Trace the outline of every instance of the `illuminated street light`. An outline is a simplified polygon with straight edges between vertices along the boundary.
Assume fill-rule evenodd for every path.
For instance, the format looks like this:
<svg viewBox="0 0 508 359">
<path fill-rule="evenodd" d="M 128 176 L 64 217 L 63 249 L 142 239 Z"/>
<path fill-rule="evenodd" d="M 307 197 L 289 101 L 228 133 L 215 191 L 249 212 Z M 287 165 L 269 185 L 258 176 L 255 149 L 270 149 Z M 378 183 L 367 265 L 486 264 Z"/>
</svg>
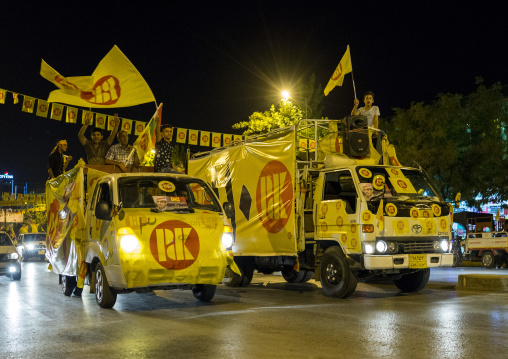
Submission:
<svg viewBox="0 0 508 359">
<path fill-rule="evenodd" d="M 284 98 L 281 98 L 285 101 L 287 101 L 289 99 L 290 95 L 288 91 L 282 91 L 282 97 Z"/>
</svg>

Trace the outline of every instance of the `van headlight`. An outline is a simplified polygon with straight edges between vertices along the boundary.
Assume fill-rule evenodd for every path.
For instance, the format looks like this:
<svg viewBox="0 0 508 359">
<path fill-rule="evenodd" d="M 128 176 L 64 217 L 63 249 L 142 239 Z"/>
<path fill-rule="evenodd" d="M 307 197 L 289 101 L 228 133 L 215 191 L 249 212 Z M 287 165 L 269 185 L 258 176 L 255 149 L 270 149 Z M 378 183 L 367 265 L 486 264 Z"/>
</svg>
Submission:
<svg viewBox="0 0 508 359">
<path fill-rule="evenodd" d="M 222 237 L 222 242 L 223 246 L 227 249 L 229 249 L 232 247 L 233 241 L 233 237 L 232 230 L 230 226 L 224 226 L 224 229 Z"/>
<path fill-rule="evenodd" d="M 117 235 L 120 236 L 120 246 L 123 251 L 127 253 L 132 253 L 137 252 L 139 253 L 141 249 L 141 245 L 132 228 L 128 227 L 123 227 L 118 230 Z"/>
<path fill-rule="evenodd" d="M 7 254 L 7 259 L 10 259 L 15 260 L 19 258 L 19 257 L 18 253 L 11 253 Z"/>
<path fill-rule="evenodd" d="M 28 244 L 27 246 L 26 244 L 26 249 L 29 250 L 33 250 L 34 249 L 34 245 L 32 244 Z"/>
</svg>

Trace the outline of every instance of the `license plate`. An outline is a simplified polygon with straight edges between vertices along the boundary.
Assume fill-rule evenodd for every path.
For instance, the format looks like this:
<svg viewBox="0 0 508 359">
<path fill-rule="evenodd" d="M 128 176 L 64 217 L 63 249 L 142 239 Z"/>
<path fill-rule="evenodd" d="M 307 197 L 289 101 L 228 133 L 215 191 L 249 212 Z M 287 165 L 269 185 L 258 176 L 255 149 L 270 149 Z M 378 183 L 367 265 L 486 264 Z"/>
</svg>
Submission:
<svg viewBox="0 0 508 359">
<path fill-rule="evenodd" d="M 426 254 L 410 254 L 409 257 L 409 268 L 417 268 L 415 269 L 427 268 L 427 258 Z"/>
<path fill-rule="evenodd" d="M 41 255 L 45 254 L 45 251 L 44 250 L 40 250 L 39 249 L 38 254 Z"/>
</svg>

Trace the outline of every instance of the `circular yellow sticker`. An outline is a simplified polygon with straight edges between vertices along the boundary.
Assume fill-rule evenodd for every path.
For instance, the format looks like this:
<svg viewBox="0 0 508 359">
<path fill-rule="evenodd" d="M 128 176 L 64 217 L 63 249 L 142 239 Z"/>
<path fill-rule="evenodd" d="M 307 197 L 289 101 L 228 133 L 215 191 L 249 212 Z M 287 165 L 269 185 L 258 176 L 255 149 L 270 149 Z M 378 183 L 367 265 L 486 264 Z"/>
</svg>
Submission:
<svg viewBox="0 0 508 359">
<path fill-rule="evenodd" d="M 167 192 L 173 192 L 175 189 L 176 188 L 174 184 L 168 181 L 160 181 L 158 185 L 158 186 L 162 191 Z"/>
<path fill-rule="evenodd" d="M 434 215 L 434 216 L 439 217 L 441 214 L 441 208 L 440 206 L 436 204 L 432 204 L 432 211 Z"/>
<path fill-rule="evenodd" d="M 420 218 L 419 217 L 419 211 L 416 207 L 412 207 L 410 210 L 410 216 L 414 219 Z"/>
<path fill-rule="evenodd" d="M 367 178 L 373 177 L 372 176 L 372 174 L 370 170 L 366 168 L 361 168 L 360 170 L 359 168 L 359 173 L 362 177 Z"/>
<path fill-rule="evenodd" d="M 370 223 L 370 222 L 373 217 L 371 212 L 367 210 L 365 211 L 363 211 L 361 215 L 362 222 L 366 223 Z"/>
<path fill-rule="evenodd" d="M 401 176 L 401 172 L 397 169 L 392 168 L 388 170 L 390 171 L 389 172 L 395 177 L 399 177 Z"/>
<path fill-rule="evenodd" d="M 386 213 L 390 216 L 396 216 L 397 214 L 397 207 L 392 203 L 388 203 L 385 207 L 385 209 Z"/>
<path fill-rule="evenodd" d="M 454 207 L 450 202 L 448 205 L 450 213 L 451 214 L 453 215 L 454 213 Z"/>
<path fill-rule="evenodd" d="M 373 180 L 372 185 L 373 183 L 373 188 L 377 190 L 382 190 L 385 182 L 385 180 L 384 176 L 380 175 L 376 175 Z"/>
</svg>

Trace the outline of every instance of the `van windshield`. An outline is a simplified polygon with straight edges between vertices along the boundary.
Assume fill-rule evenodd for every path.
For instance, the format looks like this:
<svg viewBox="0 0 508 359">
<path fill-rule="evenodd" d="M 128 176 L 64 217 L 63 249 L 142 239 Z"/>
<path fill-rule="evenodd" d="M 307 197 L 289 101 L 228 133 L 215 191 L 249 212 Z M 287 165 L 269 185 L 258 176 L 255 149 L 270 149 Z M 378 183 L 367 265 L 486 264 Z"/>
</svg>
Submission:
<svg viewBox="0 0 508 359">
<path fill-rule="evenodd" d="M 359 187 L 366 200 L 377 198 L 389 198 L 400 201 L 419 199 L 417 200 L 443 201 L 438 193 L 421 172 L 413 169 L 405 169 L 393 167 L 358 166 L 356 169 L 360 182 Z M 379 184 L 385 182 L 383 193 L 383 186 Z"/>
<path fill-rule="evenodd" d="M 123 204 L 123 208 L 151 208 L 157 211 L 166 211 L 179 210 L 198 209 L 221 212 L 221 209 L 209 187 L 201 180 L 193 178 L 159 177 L 145 177 L 127 177 L 118 179 L 119 192 L 120 200 Z"/>
<path fill-rule="evenodd" d="M 43 233 L 39 233 L 35 234 L 24 234 L 23 236 L 23 240 L 24 242 L 41 241 L 45 241 L 46 239 L 46 235 Z"/>
</svg>

